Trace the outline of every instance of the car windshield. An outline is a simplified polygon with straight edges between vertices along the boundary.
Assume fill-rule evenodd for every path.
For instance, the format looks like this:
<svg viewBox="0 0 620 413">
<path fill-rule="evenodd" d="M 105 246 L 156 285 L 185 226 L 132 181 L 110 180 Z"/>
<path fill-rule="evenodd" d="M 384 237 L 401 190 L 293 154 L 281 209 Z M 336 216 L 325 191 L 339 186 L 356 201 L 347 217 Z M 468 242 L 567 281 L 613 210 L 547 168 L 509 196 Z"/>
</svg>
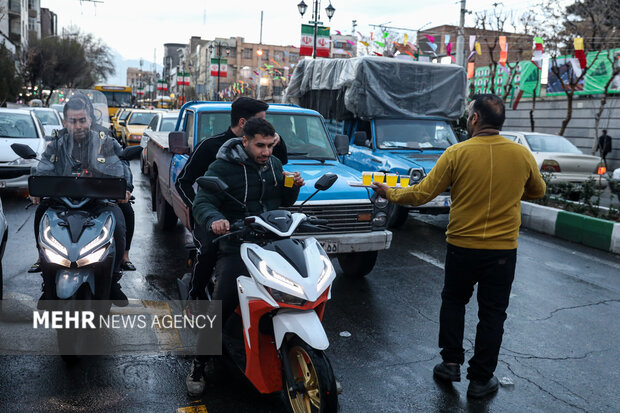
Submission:
<svg viewBox="0 0 620 413">
<path fill-rule="evenodd" d="M 336 158 L 331 144 L 320 117 L 316 116 L 292 114 L 268 113 L 266 117 L 273 125 L 277 133 L 279 134 L 286 144 L 289 157 L 293 159 L 304 159 L 335 160 Z"/>
<path fill-rule="evenodd" d="M 37 139 L 37 134 L 33 120 L 30 115 L 14 113 L 0 113 L 0 137 L 7 138 L 13 138 L 17 139 L 26 138 L 30 138 Z"/>
<path fill-rule="evenodd" d="M 444 149 L 458 142 L 451 128 L 447 122 L 442 120 L 414 119 L 382 119 L 375 122 L 377 145 L 380 149 Z"/>
<path fill-rule="evenodd" d="M 118 120 L 126 120 L 128 116 L 132 113 L 130 110 L 126 110 L 122 112 Z"/>
<path fill-rule="evenodd" d="M 132 96 L 130 92 L 121 92 L 103 91 L 102 93 L 106 96 L 107 100 L 108 107 L 127 107 L 131 106 L 131 98 Z"/>
<path fill-rule="evenodd" d="M 128 124 L 131 125 L 148 125 L 156 114 L 154 113 L 145 113 L 135 112 L 129 119 Z"/>
<path fill-rule="evenodd" d="M 34 110 L 35 116 L 40 120 L 43 125 L 52 125 L 57 126 L 61 124 L 58 118 L 55 113 L 51 110 Z"/>
<path fill-rule="evenodd" d="M 583 152 L 562 136 L 552 135 L 524 135 L 532 152 L 555 152 L 562 153 L 583 154 Z"/>
<path fill-rule="evenodd" d="M 163 118 L 160 127 L 160 131 L 163 132 L 167 132 L 174 131 L 176 125 L 177 119 L 175 118 Z"/>
</svg>

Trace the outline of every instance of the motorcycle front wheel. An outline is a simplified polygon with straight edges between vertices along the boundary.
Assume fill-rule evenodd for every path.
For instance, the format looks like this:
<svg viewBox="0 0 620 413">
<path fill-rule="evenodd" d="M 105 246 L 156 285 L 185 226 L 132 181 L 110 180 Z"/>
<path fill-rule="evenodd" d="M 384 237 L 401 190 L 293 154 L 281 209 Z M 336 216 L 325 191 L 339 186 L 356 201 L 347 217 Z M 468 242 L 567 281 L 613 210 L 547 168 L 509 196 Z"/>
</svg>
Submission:
<svg viewBox="0 0 620 413">
<path fill-rule="evenodd" d="M 327 357 L 322 351 L 314 349 L 296 336 L 289 341 L 286 356 L 290 363 L 294 381 L 303 384 L 303 391 L 289 391 L 290 385 L 283 374 L 283 389 L 284 401 L 288 411 L 292 413 L 323 413 L 336 412 L 338 408 L 338 394 L 335 379 L 331 365 Z"/>
</svg>

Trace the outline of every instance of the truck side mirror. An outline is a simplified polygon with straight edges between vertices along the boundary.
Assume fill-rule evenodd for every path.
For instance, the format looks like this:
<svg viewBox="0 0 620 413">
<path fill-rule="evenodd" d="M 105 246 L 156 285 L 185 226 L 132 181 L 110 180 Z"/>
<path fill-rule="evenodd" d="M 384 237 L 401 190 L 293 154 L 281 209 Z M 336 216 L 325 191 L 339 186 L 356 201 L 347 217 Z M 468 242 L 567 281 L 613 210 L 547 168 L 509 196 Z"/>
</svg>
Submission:
<svg viewBox="0 0 620 413">
<path fill-rule="evenodd" d="M 169 148 L 172 153 L 181 155 L 190 154 L 190 149 L 187 143 L 185 132 L 179 131 L 174 132 L 170 132 L 168 136 L 169 140 Z"/>
<path fill-rule="evenodd" d="M 368 142 L 368 138 L 366 132 L 364 131 L 356 131 L 354 135 L 354 145 L 359 146 L 363 146 L 367 147 L 369 146 Z"/>
<path fill-rule="evenodd" d="M 338 155 L 347 155 L 349 152 L 349 139 L 346 135 L 340 134 L 339 134 L 334 137 L 334 142 L 336 149 Z"/>
</svg>

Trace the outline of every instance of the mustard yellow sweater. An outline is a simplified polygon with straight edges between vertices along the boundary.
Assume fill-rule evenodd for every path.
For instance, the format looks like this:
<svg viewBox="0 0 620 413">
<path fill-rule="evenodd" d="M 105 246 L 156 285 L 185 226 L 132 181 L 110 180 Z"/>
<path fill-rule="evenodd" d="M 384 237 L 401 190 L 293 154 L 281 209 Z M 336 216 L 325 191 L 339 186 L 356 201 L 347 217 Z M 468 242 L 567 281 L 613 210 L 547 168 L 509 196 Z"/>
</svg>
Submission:
<svg viewBox="0 0 620 413">
<path fill-rule="evenodd" d="M 546 186 L 534 158 L 527 148 L 499 135 L 492 136 L 478 136 L 448 148 L 428 175 L 417 185 L 402 189 L 390 188 L 387 193 L 388 200 L 400 204 L 420 205 L 425 204 L 450 187 L 452 202 L 449 222 L 446 234 L 448 243 L 460 247 L 476 249 L 516 249 L 520 222 L 520 199 L 538 199 L 545 194 Z"/>
</svg>

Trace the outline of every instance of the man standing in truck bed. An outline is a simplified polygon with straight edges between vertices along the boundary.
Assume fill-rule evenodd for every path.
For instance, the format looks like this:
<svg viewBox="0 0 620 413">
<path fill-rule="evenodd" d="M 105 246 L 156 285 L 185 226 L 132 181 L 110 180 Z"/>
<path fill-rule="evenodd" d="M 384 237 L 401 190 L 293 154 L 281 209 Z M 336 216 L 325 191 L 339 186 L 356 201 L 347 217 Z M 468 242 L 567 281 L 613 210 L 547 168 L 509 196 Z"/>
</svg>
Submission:
<svg viewBox="0 0 620 413">
<path fill-rule="evenodd" d="M 209 167 L 215 160 L 218 152 L 222 145 L 230 139 L 243 136 L 243 128 L 248 119 L 255 117 L 265 118 L 268 103 L 246 97 L 240 97 L 231 104 L 231 126 L 224 132 L 201 141 L 193 151 L 175 183 L 177 191 L 183 201 L 189 209 L 191 218 L 192 204 L 196 195 L 193 186 L 196 179 L 203 176 Z M 194 241 L 198 249 L 198 253 L 193 268 L 189 294 L 191 299 L 206 299 L 205 288 L 213 270 L 217 256 L 217 246 L 212 243 L 213 235 L 204 231 L 198 226 L 193 225 L 192 219 Z M 273 155 L 279 159 L 283 165 L 287 163 L 287 152 L 285 142 L 277 135 L 277 142 L 273 150 Z"/>
</svg>

